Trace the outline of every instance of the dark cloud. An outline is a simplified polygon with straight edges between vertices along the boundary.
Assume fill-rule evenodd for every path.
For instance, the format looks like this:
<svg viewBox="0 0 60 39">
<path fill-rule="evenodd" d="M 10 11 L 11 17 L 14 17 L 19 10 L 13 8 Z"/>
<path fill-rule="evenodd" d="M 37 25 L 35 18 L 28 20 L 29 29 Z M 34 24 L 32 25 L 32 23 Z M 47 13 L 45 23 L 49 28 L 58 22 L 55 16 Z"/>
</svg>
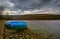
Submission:
<svg viewBox="0 0 60 39">
<path fill-rule="evenodd" d="M 11 2 L 15 3 L 17 9 L 18 8 L 22 10 L 32 10 L 39 9 L 47 7 L 50 7 L 55 8 L 53 7 L 58 8 L 59 7 L 60 9 L 60 0 L 11 0 Z"/>
<path fill-rule="evenodd" d="M 16 12 L 19 14 L 25 14 L 23 13 L 28 14 L 60 14 L 60 0 L 0 0 L 0 4 L 4 4 L 2 5 L 5 6 L 8 10 L 15 11 L 17 11 L 13 13 L 17 13 Z M 3 1 L 4 1 L 4 2 L 3 3 Z"/>
</svg>

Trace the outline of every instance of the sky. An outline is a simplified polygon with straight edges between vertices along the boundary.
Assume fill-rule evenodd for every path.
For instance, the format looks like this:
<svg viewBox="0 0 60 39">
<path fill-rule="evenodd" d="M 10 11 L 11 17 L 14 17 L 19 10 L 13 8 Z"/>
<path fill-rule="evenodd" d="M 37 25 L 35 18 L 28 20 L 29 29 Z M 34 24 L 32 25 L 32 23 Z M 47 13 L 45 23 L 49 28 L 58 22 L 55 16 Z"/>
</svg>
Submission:
<svg viewBox="0 0 60 39">
<path fill-rule="evenodd" d="M 10 10 L 10 14 L 16 15 L 20 15 L 31 14 L 60 14 L 60 0 L 0 0 L 0 5 L 4 5 L 2 6 L 6 7 L 6 9 Z"/>
</svg>

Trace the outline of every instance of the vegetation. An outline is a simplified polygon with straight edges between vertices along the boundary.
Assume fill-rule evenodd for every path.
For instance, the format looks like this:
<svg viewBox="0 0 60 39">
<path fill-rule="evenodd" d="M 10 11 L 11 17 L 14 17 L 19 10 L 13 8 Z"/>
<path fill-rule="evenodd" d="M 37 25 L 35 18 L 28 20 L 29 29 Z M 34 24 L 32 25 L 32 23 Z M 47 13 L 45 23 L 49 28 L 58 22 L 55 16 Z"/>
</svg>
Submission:
<svg viewBox="0 0 60 39">
<path fill-rule="evenodd" d="M 2 15 L 1 18 L 2 16 L 4 17 L 0 19 L 9 20 L 60 20 L 60 15 L 56 15 L 48 14 L 31 14 L 27 15 Z"/>
<path fill-rule="evenodd" d="M 0 19 L 4 19 L 3 18 L 2 14 L 4 9 L 6 8 L 2 6 L 4 5 L 1 5 L 0 8 Z"/>
</svg>

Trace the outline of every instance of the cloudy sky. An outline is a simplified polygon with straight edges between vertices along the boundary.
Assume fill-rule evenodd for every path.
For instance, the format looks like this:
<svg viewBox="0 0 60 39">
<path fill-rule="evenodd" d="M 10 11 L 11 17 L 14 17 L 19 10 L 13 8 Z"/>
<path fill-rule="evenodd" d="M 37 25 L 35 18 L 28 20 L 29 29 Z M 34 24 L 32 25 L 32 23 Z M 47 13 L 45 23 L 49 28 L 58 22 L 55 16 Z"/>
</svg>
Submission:
<svg viewBox="0 0 60 39">
<path fill-rule="evenodd" d="M 10 13 L 19 14 L 60 14 L 60 0 L 0 0 L 0 4 L 1 4 L 7 8 L 5 9 L 11 10 L 9 11 L 13 11 Z"/>
</svg>

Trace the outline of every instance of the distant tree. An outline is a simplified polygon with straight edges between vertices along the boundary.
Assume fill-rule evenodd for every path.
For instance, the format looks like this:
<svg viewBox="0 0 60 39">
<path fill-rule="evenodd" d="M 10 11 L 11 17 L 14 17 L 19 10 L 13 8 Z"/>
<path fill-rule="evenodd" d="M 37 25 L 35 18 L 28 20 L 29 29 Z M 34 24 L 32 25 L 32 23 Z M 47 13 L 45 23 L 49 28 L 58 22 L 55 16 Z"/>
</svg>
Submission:
<svg viewBox="0 0 60 39">
<path fill-rule="evenodd" d="M 0 7 L 0 19 L 4 19 L 3 18 L 2 14 L 5 8 L 2 4 Z"/>
<path fill-rule="evenodd" d="M 2 4 L 0 7 L 0 16 L 5 8 Z"/>
</svg>

